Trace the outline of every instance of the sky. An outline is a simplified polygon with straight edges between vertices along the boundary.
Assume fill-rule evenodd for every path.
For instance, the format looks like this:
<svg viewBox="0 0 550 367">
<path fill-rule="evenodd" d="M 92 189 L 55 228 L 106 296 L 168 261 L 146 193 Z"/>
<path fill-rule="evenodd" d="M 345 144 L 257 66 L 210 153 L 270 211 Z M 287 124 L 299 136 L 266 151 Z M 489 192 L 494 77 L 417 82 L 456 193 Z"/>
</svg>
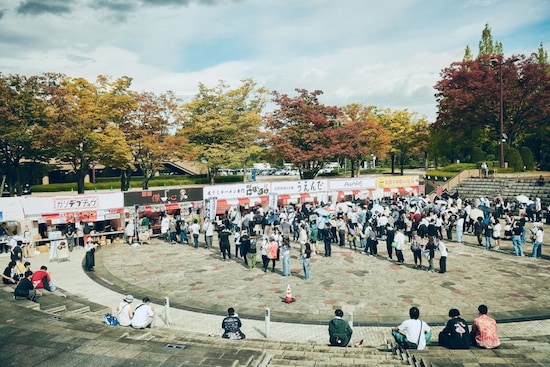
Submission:
<svg viewBox="0 0 550 367">
<path fill-rule="evenodd" d="M 504 57 L 521 54 L 528 56 L 537 51 L 541 42 L 547 51 L 550 47 L 550 0 L 244 0 L 0 0 L 0 74 L 40 75 L 45 72 L 57 72 L 72 77 L 83 77 L 93 82 L 99 74 L 115 79 L 124 76 L 133 77 L 132 90 L 160 93 L 172 91 L 184 101 L 190 101 L 197 92 L 199 82 L 213 88 L 221 79 L 234 88 L 240 87 L 240 80 L 250 78 L 269 90 L 294 96 L 297 88 L 323 91 L 320 101 L 327 105 L 342 106 L 353 103 L 395 110 L 406 109 L 435 122 L 437 110 L 434 87 L 443 69 L 463 58 L 467 45 L 477 57 L 481 35 L 486 23 L 491 29 L 493 40 L 503 43 Z"/>
</svg>

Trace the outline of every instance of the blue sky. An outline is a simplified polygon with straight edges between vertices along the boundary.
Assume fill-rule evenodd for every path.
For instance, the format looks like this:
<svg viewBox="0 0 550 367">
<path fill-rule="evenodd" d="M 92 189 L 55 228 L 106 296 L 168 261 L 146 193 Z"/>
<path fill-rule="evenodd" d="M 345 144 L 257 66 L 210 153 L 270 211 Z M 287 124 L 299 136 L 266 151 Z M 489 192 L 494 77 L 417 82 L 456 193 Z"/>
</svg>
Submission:
<svg viewBox="0 0 550 367">
<path fill-rule="evenodd" d="M 467 44 L 476 56 L 481 33 L 486 23 L 491 27 L 493 39 L 503 44 L 505 56 L 536 53 L 541 41 L 546 50 L 550 49 L 550 1 L 545 0 L 278 0 L 0 0 L 0 73 L 33 75 L 45 72 L 59 72 L 74 77 L 84 77 L 92 81 L 100 74 L 113 77 L 128 76 L 134 78 L 132 89 L 160 93 L 170 89 L 188 101 L 196 92 L 199 81 L 211 87 L 222 79 L 235 88 L 243 78 L 252 78 L 267 89 L 294 95 L 296 88 L 324 91 L 321 101 L 329 106 L 355 103 L 393 109 L 407 109 L 434 121 L 437 108 L 433 89 L 442 69 L 462 59 Z"/>
</svg>

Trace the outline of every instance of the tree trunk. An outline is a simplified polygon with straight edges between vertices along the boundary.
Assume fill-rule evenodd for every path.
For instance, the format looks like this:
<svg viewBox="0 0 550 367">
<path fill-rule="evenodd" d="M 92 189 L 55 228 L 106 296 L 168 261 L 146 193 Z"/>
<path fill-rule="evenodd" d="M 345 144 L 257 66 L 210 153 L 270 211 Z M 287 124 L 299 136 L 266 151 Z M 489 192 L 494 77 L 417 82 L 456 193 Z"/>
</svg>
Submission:
<svg viewBox="0 0 550 367">
<path fill-rule="evenodd" d="M 78 195 L 79 194 L 84 194 L 85 192 L 85 187 L 84 182 L 85 174 L 82 169 L 78 169 L 77 171 L 76 169 L 77 188 Z"/>
<path fill-rule="evenodd" d="M 392 151 L 390 155 L 391 161 L 391 174 L 394 174 L 395 170 L 395 153 L 393 152 Z"/>
</svg>

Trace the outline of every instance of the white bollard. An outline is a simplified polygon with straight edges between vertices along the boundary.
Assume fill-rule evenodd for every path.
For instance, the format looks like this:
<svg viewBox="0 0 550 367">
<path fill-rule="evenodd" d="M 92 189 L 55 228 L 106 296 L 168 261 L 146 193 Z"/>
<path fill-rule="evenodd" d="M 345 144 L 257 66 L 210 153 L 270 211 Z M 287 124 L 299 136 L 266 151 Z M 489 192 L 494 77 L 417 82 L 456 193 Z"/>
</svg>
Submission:
<svg viewBox="0 0 550 367">
<path fill-rule="evenodd" d="M 266 307 L 265 310 L 265 337 L 268 338 L 269 338 L 270 330 L 270 308 Z"/>
<path fill-rule="evenodd" d="M 170 325 L 170 319 L 169 315 L 170 307 L 169 297 L 165 297 L 165 323 L 166 325 Z"/>
</svg>

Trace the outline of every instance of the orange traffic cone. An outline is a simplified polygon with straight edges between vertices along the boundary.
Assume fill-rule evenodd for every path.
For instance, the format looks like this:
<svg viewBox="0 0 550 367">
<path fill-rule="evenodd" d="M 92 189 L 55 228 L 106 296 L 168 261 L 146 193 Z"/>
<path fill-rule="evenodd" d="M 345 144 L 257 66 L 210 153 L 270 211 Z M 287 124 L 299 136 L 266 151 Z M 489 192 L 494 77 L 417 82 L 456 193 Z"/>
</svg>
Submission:
<svg viewBox="0 0 550 367">
<path fill-rule="evenodd" d="M 295 302 L 295 300 L 291 295 L 291 289 L 289 284 L 287 287 L 287 289 L 285 299 L 282 300 L 282 302 L 289 303 Z"/>
</svg>

